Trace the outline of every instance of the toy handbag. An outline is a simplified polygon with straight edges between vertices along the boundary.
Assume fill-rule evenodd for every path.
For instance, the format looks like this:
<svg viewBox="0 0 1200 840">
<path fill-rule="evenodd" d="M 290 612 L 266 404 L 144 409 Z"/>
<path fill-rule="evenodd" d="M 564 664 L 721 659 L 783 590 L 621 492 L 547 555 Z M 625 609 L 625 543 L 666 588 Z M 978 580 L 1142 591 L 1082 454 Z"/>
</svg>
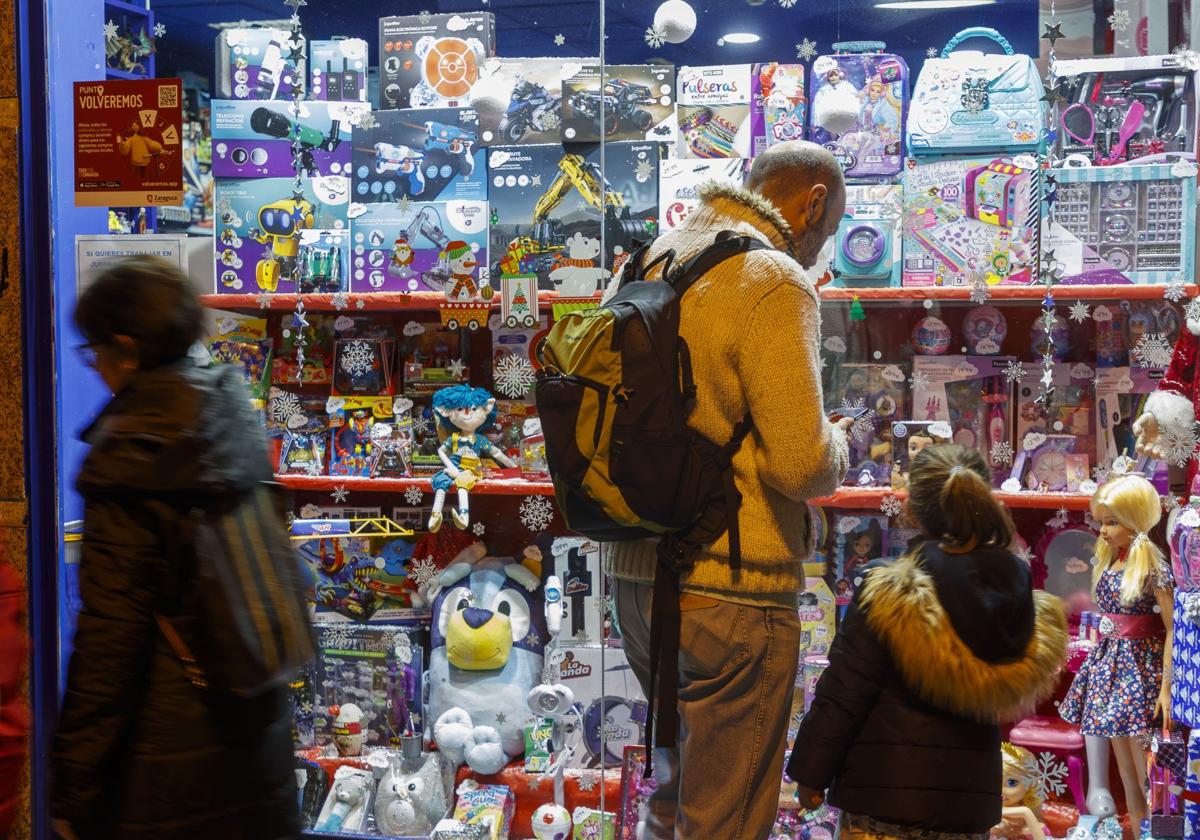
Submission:
<svg viewBox="0 0 1200 840">
<path fill-rule="evenodd" d="M 1032 152 L 1038 149 L 1041 136 L 1043 86 L 1033 59 L 1025 55 L 1016 55 L 1008 41 L 993 28 L 973 27 L 961 31 L 950 40 L 939 57 L 926 60 L 918 77 L 909 112 L 907 127 L 909 153 L 913 155 L 989 152 Z M 1004 54 L 986 54 L 975 51 L 953 52 L 961 43 L 969 38 L 988 38 L 1003 47 Z"/>
</svg>

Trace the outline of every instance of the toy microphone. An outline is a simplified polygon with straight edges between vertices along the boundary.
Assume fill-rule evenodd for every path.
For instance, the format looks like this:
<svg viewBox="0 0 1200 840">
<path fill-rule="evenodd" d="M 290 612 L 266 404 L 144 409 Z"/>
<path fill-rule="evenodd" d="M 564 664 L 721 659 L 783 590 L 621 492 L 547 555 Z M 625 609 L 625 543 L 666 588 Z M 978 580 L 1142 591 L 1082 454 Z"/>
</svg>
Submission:
<svg viewBox="0 0 1200 840">
<path fill-rule="evenodd" d="M 563 606 L 562 600 L 563 594 L 561 580 L 552 574 L 546 581 L 544 588 L 546 624 L 550 639 L 546 652 L 546 665 L 543 675 L 543 682 L 531 690 L 527 696 L 528 707 L 537 716 L 561 717 L 567 714 L 575 703 L 572 690 L 559 682 L 559 664 L 558 637 L 561 631 Z"/>
</svg>

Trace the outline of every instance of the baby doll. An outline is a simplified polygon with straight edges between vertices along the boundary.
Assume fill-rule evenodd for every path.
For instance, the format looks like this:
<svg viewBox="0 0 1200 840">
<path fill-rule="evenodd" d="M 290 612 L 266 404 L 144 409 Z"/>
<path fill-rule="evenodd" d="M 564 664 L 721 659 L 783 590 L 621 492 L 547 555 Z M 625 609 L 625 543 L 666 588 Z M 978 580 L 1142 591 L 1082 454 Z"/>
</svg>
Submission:
<svg viewBox="0 0 1200 840">
<path fill-rule="evenodd" d="M 439 429 L 448 433 L 437 452 L 445 468 L 431 479 L 435 497 L 428 525 L 429 532 L 435 532 L 441 527 L 446 493 L 453 488 L 457 489 L 458 506 L 450 512 L 458 529 L 466 529 L 469 523 L 468 491 L 482 478 L 484 456 L 490 458 L 507 467 L 515 467 L 516 463 L 480 433 L 494 427 L 496 419 L 496 400 L 488 391 L 465 384 L 439 389 L 433 396 L 432 405 Z"/>
<path fill-rule="evenodd" d="M 1170 566 L 1148 535 L 1161 518 L 1160 497 L 1150 482 L 1138 474 L 1120 476 L 1104 484 L 1092 498 L 1092 515 L 1102 525 L 1095 549 L 1097 562 L 1093 577 L 1095 608 L 1101 612 L 1100 639 L 1087 656 L 1059 709 L 1062 718 L 1078 725 L 1087 742 L 1090 787 L 1087 804 L 1091 813 L 1105 816 L 1113 814 L 1112 798 L 1106 788 L 1108 740 L 1115 751 L 1132 826 L 1148 816 L 1145 797 L 1147 756 L 1138 739 L 1155 729 L 1155 718 L 1170 718 L 1171 638 L 1174 581 Z"/>
<path fill-rule="evenodd" d="M 992 838 L 1005 838 L 1009 840 L 1044 840 L 1045 832 L 1041 822 L 1041 809 L 1043 798 L 1037 787 L 1038 771 L 1037 762 L 1033 754 L 1027 749 L 1006 742 L 1001 745 L 1003 774 L 1002 789 L 1002 821 L 991 832 Z"/>
</svg>

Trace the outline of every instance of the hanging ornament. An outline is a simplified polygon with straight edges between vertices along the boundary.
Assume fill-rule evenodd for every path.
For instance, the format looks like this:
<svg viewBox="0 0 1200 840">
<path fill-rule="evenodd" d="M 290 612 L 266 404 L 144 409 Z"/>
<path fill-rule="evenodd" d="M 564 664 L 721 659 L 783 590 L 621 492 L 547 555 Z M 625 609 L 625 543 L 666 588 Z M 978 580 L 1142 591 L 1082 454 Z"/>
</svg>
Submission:
<svg viewBox="0 0 1200 840">
<path fill-rule="evenodd" d="M 667 43 L 676 44 L 681 43 L 689 39 L 695 31 L 697 24 L 697 15 L 692 6 L 684 0 L 667 0 L 658 7 L 655 13 L 652 28 L 660 32 Z"/>
</svg>

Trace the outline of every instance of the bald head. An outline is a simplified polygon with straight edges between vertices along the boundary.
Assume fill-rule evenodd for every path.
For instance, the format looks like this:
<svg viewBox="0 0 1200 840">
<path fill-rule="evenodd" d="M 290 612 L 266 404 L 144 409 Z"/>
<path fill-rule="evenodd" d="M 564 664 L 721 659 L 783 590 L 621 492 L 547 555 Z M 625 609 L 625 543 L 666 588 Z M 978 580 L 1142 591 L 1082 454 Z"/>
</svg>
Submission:
<svg viewBox="0 0 1200 840">
<path fill-rule="evenodd" d="M 761 195 L 778 208 L 794 231 L 793 247 L 798 260 L 805 268 L 812 265 L 826 239 L 834 235 L 845 210 L 845 186 L 841 168 L 832 154 L 820 145 L 804 141 L 790 141 L 772 146 L 754 160 L 747 182 L 747 188 Z"/>
</svg>

